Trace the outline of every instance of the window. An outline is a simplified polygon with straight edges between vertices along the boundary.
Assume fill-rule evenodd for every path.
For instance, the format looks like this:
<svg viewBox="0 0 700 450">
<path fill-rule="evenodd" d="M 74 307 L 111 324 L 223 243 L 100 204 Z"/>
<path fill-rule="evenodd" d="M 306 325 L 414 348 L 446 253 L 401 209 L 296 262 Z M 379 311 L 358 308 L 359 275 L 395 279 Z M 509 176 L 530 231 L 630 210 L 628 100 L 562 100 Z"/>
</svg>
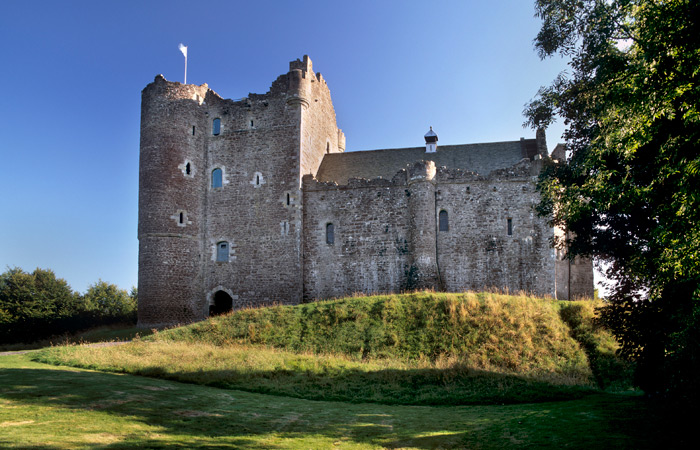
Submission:
<svg viewBox="0 0 700 450">
<path fill-rule="evenodd" d="M 260 184 L 260 175 L 256 175 L 256 186 L 259 186 Z"/>
<path fill-rule="evenodd" d="M 326 243 L 330 245 L 334 245 L 334 226 L 331 222 L 326 225 Z"/>
<path fill-rule="evenodd" d="M 512 222 L 512 218 L 508 218 L 507 221 L 507 234 L 510 236 L 512 236 L 513 232 Z"/>
<path fill-rule="evenodd" d="M 252 120 L 250 120 L 250 126 L 253 127 L 254 127 L 254 121 Z"/>
<path fill-rule="evenodd" d="M 221 188 L 223 183 L 222 182 L 222 170 L 219 168 L 217 168 L 212 171 L 212 188 Z"/>
<path fill-rule="evenodd" d="M 212 130 L 212 134 L 216 136 L 220 134 L 221 128 L 221 120 L 218 118 L 217 118 L 213 120 Z"/>
<path fill-rule="evenodd" d="M 448 215 L 447 211 L 443 210 L 442 209 L 439 213 L 439 231 L 449 231 Z"/>
<path fill-rule="evenodd" d="M 192 129 L 192 134 L 194 137 L 195 133 L 195 126 L 193 126 Z"/>
<path fill-rule="evenodd" d="M 184 214 L 185 213 L 181 212 L 179 214 L 179 223 L 182 224 L 184 223 Z"/>
<path fill-rule="evenodd" d="M 286 203 L 288 207 L 290 204 L 290 195 L 288 192 L 286 195 Z"/>
<path fill-rule="evenodd" d="M 190 175 L 191 173 L 191 164 L 188 162 L 187 162 L 185 167 L 185 171 L 186 175 Z"/>
<path fill-rule="evenodd" d="M 330 152 L 330 146 L 328 142 L 327 141 L 326 149 L 326 153 L 329 154 Z"/>
<path fill-rule="evenodd" d="M 228 262 L 229 260 L 229 246 L 228 242 L 223 241 L 218 243 L 217 244 L 216 262 Z"/>
</svg>

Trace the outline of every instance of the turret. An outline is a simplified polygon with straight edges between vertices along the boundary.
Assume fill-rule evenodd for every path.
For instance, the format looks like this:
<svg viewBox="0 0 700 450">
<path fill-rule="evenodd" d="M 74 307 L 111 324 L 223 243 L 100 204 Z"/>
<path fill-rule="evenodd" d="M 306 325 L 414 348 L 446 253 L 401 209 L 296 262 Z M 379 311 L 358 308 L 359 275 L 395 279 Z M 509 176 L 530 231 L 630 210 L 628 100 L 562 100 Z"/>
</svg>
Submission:
<svg viewBox="0 0 700 450">
<path fill-rule="evenodd" d="M 160 75 L 142 91 L 142 105 L 139 180 L 139 220 L 138 227 L 139 249 L 139 301 L 138 322 L 141 327 L 158 326 L 167 323 L 185 323 L 201 318 L 203 305 L 198 304 L 200 285 L 199 263 L 204 189 L 203 179 L 206 175 L 203 147 L 204 134 L 209 129 L 201 106 L 208 91 L 206 85 L 198 86 L 169 82 Z"/>
<path fill-rule="evenodd" d="M 426 146 L 426 153 L 435 153 L 437 150 L 437 144 L 438 138 L 437 134 L 433 130 L 431 125 L 429 132 L 424 135 Z"/>
<path fill-rule="evenodd" d="M 410 226 L 409 248 L 412 259 L 411 266 L 407 272 L 409 279 L 406 284 L 413 289 L 439 289 L 437 266 L 436 231 L 436 210 L 434 177 L 436 173 L 435 163 L 431 161 L 420 161 L 409 166 L 407 171 L 408 181 L 408 205 L 411 228 Z"/>
</svg>

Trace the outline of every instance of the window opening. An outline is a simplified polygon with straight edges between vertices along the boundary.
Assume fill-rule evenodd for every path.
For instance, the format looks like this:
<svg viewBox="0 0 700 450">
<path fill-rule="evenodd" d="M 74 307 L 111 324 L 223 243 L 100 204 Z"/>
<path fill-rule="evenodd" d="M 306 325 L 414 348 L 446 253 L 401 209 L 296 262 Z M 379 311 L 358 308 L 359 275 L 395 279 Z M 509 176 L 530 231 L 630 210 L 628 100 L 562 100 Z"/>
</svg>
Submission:
<svg viewBox="0 0 700 450">
<path fill-rule="evenodd" d="M 222 241 L 217 244 L 217 254 L 216 258 L 217 262 L 228 262 L 229 260 L 229 246 L 228 242 Z"/>
<path fill-rule="evenodd" d="M 213 120 L 212 130 L 212 134 L 216 136 L 220 134 L 221 126 L 221 120 L 218 118 L 217 118 Z"/>
<path fill-rule="evenodd" d="M 287 193 L 286 198 L 286 203 L 289 207 L 290 203 L 290 195 L 291 194 Z"/>
<path fill-rule="evenodd" d="M 326 152 L 328 155 L 330 152 L 330 147 L 328 142 L 327 141 Z"/>
<path fill-rule="evenodd" d="M 507 221 L 507 233 L 510 237 L 513 233 L 512 222 L 512 218 L 508 218 Z"/>
<path fill-rule="evenodd" d="M 184 216 L 183 212 L 180 212 L 179 215 L 179 223 L 182 224 L 184 223 Z"/>
<path fill-rule="evenodd" d="M 192 129 L 192 134 L 194 137 L 195 133 L 195 126 L 193 126 Z"/>
<path fill-rule="evenodd" d="M 189 175 L 191 174 L 191 164 L 188 162 L 185 167 L 186 174 Z"/>
<path fill-rule="evenodd" d="M 330 245 L 334 245 L 334 226 L 331 222 L 326 225 L 326 243 Z"/>
<path fill-rule="evenodd" d="M 253 127 L 254 126 L 254 122 L 252 119 L 250 122 L 250 126 Z"/>
<path fill-rule="evenodd" d="M 212 188 L 221 188 L 222 186 L 222 170 L 219 168 L 217 168 L 212 171 Z"/>
<path fill-rule="evenodd" d="M 256 185 L 259 185 L 260 183 L 260 179 L 259 175 L 256 175 Z"/>
<path fill-rule="evenodd" d="M 442 209 L 439 213 L 439 231 L 449 231 L 448 215 L 447 211 L 443 210 Z"/>
</svg>

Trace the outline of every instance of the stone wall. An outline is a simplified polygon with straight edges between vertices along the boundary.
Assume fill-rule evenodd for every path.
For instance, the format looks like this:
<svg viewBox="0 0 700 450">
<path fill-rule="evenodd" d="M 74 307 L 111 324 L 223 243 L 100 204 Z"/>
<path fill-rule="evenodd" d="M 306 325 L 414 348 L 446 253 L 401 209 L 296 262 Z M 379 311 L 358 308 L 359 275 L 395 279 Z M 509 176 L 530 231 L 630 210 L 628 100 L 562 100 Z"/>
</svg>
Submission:
<svg viewBox="0 0 700 450">
<path fill-rule="evenodd" d="M 549 245 L 551 230 L 543 219 L 537 217 L 532 208 L 537 199 L 531 163 L 525 160 L 509 170 L 497 172 L 488 177 L 458 170 L 438 169 L 429 161 L 414 164 L 399 172 L 391 181 L 382 179 L 367 180 L 351 179 L 347 185 L 318 182 L 309 176 L 304 177 L 304 221 L 306 225 L 304 252 L 304 299 L 336 297 L 357 292 L 395 292 L 424 288 L 452 291 L 475 290 L 493 288 L 514 292 L 523 291 L 540 295 L 554 295 L 554 255 Z M 439 211 L 447 211 L 448 230 L 439 231 Z M 330 223 L 334 225 L 335 243 L 326 243 L 326 227 Z M 511 222 L 509 235 L 508 218 Z"/>
<path fill-rule="evenodd" d="M 437 177 L 436 211 L 446 211 L 449 222 L 448 231 L 438 231 L 438 257 L 441 279 L 446 290 L 453 291 L 495 289 L 513 292 L 523 291 L 540 295 L 554 295 L 554 255 L 548 242 L 552 232 L 545 219 L 537 217 L 533 208 L 538 200 L 530 161 L 525 160 L 509 170 L 495 172 L 486 177 L 471 173 L 446 169 L 438 170 Z"/>
<path fill-rule="evenodd" d="M 410 237 L 410 223 L 406 212 L 408 202 L 406 178 L 405 173 L 393 181 L 377 179 L 372 181 L 360 180 L 351 180 L 348 185 L 339 186 L 334 183 L 319 183 L 309 175 L 303 177 L 305 234 L 304 245 L 304 300 L 339 297 L 357 292 L 371 293 L 400 291 L 407 286 L 407 276 L 410 265 L 409 241 Z M 326 237 L 328 223 L 334 227 L 334 242 L 329 244 Z"/>
</svg>

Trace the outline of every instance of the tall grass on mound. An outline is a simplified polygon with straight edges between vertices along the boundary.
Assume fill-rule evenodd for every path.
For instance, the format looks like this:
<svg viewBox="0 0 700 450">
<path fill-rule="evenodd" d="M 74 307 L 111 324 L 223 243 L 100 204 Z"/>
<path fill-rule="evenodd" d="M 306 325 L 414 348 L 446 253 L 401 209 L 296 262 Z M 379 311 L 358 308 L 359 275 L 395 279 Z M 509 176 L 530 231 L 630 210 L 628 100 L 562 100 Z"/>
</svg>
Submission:
<svg viewBox="0 0 700 450">
<path fill-rule="evenodd" d="M 586 353 L 592 373 L 596 383 L 601 389 L 618 390 L 629 389 L 633 382 L 634 367 L 632 363 L 624 360 L 616 353 L 619 347 L 614 337 L 610 331 L 604 328 L 597 318 L 596 308 L 601 306 L 601 302 L 581 301 L 574 301 L 560 303 L 560 315 L 563 321 L 569 326 L 572 337 L 580 344 Z"/>
<path fill-rule="evenodd" d="M 576 399 L 595 392 L 591 387 L 559 383 L 558 377 L 526 377 L 475 370 L 446 361 L 404 361 L 384 358 L 379 360 L 367 359 L 360 361 L 337 355 L 323 355 L 301 354 L 255 345 L 239 344 L 220 346 L 199 342 L 152 342 L 137 341 L 121 346 L 97 348 L 82 346 L 55 347 L 43 350 L 31 356 L 34 360 L 59 365 L 67 365 L 103 371 L 119 372 L 236 390 L 315 400 L 414 405 L 512 404 Z"/>
<path fill-rule="evenodd" d="M 465 293 L 459 294 L 418 292 L 411 294 L 350 298 L 292 306 L 281 306 L 240 311 L 200 323 L 159 333 L 150 339 L 165 341 L 203 342 L 218 345 L 243 344 L 261 344 L 285 349 L 289 351 L 347 355 L 356 359 L 392 357 L 407 360 L 426 358 L 431 361 L 443 359 L 471 368 L 521 374 L 555 373 L 584 383 L 591 375 L 586 355 L 560 318 L 557 302 L 523 296 L 511 296 L 492 293 Z"/>
</svg>

